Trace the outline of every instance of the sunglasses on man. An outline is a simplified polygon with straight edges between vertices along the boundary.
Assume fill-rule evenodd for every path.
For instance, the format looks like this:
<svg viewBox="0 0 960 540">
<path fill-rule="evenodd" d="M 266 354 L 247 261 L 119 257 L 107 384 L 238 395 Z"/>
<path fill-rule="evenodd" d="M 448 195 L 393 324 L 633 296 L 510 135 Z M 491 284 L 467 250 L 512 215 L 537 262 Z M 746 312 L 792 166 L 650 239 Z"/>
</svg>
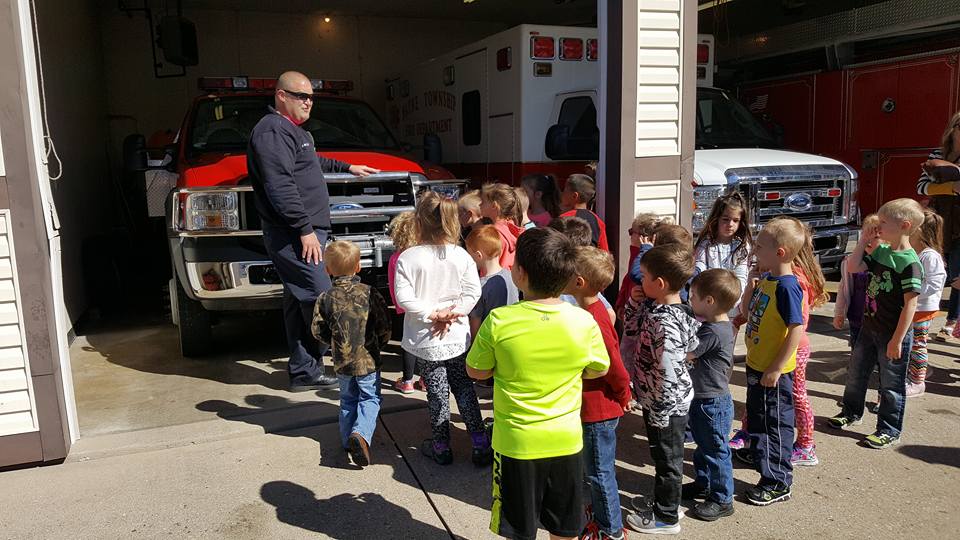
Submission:
<svg viewBox="0 0 960 540">
<path fill-rule="evenodd" d="M 308 93 L 296 92 L 281 88 L 280 90 L 289 96 L 298 100 L 301 101 L 313 100 L 313 93 Z"/>
</svg>

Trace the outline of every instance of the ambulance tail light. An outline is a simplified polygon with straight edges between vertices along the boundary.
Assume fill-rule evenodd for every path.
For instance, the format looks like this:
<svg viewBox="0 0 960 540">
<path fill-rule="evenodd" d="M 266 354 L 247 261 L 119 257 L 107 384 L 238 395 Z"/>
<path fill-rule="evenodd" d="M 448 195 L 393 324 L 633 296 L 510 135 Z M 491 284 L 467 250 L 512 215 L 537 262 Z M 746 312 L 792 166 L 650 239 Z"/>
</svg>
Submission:
<svg viewBox="0 0 960 540">
<path fill-rule="evenodd" d="M 531 36 L 531 41 L 530 45 L 531 51 L 531 58 L 540 60 L 549 59 L 554 59 L 556 55 L 555 41 L 553 37 L 545 36 Z"/>
<path fill-rule="evenodd" d="M 560 60 L 571 60 L 575 61 L 582 60 L 584 55 L 584 43 L 582 39 L 578 38 L 559 38 Z"/>
<path fill-rule="evenodd" d="M 709 45 L 701 43 L 697 45 L 697 64 L 705 64 L 709 63 Z"/>
<path fill-rule="evenodd" d="M 239 193 L 235 191 L 216 191 L 212 192 L 180 192 L 175 195 L 176 210 L 173 216 L 173 228 L 179 231 L 196 232 L 215 231 L 219 232 L 232 231 L 238 231 L 240 227 L 239 206 Z"/>
<path fill-rule="evenodd" d="M 599 57 L 599 46 L 598 39 L 592 38 L 587 40 L 586 57 L 587 61 L 597 61 Z"/>
</svg>

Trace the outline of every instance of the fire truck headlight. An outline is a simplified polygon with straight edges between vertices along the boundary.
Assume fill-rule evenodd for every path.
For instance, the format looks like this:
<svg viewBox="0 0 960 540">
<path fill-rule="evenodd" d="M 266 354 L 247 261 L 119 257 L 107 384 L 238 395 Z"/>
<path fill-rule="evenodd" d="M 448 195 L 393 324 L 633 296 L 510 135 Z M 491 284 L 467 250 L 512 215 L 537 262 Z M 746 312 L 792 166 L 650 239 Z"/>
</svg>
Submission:
<svg viewBox="0 0 960 540">
<path fill-rule="evenodd" d="M 181 200 L 182 210 L 179 226 L 182 230 L 191 231 L 202 231 L 211 230 L 232 231 L 239 230 L 240 223 L 238 205 L 239 193 L 226 191 L 225 192 L 195 193 L 185 193 Z"/>
</svg>

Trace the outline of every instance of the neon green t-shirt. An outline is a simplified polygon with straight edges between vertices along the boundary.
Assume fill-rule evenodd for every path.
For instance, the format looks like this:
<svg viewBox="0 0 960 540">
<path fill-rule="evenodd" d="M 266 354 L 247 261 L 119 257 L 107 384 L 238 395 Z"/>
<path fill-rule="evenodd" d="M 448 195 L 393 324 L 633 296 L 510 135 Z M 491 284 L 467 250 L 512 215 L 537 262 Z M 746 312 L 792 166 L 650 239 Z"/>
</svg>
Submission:
<svg viewBox="0 0 960 540">
<path fill-rule="evenodd" d="M 479 330 L 466 360 L 467 365 L 478 370 L 494 370 L 494 428 L 492 445 L 497 452 L 515 459 L 529 460 L 570 455 L 580 451 L 583 445 L 580 416 L 583 371 L 587 368 L 597 371 L 608 369 L 609 360 L 599 328 L 589 312 L 566 303 L 551 305 L 525 301 L 492 310 Z"/>
</svg>

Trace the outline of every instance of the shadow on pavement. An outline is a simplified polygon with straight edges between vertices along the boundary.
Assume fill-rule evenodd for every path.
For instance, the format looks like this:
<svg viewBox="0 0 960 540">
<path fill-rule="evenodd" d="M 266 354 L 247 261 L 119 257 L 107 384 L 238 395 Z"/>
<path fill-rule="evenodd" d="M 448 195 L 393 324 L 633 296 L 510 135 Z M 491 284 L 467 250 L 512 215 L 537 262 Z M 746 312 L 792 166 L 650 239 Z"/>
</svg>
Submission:
<svg viewBox="0 0 960 540">
<path fill-rule="evenodd" d="M 327 499 L 318 498 L 313 491 L 296 483 L 285 481 L 273 481 L 263 485 L 260 490 L 261 499 L 276 508 L 277 519 L 281 522 L 337 539 L 383 538 L 385 531 L 390 531 L 388 536 L 395 538 L 432 539 L 451 538 L 446 530 L 415 520 L 408 510 L 387 500 L 380 494 L 367 492 L 358 495 L 350 494 L 340 494 Z"/>
<path fill-rule="evenodd" d="M 956 468 L 960 468 L 960 448 L 931 446 L 927 445 L 903 445 L 896 449 L 897 452 L 906 456 L 916 459 L 925 463 L 945 465 Z"/>
</svg>

